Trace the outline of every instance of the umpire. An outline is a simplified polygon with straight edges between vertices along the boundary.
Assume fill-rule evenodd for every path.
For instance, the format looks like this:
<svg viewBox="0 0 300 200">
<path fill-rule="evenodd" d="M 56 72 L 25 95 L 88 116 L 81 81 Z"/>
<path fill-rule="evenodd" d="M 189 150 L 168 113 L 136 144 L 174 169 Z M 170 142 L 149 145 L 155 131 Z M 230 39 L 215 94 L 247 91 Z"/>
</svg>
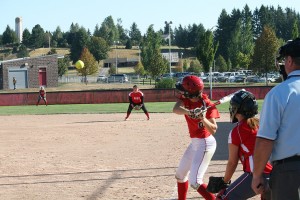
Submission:
<svg viewBox="0 0 300 200">
<path fill-rule="evenodd" d="M 279 49 L 279 56 L 277 59 L 279 65 L 281 63 L 281 74 L 287 79 L 275 87 L 266 95 L 260 117 L 260 127 L 257 136 L 254 154 L 254 167 L 252 185 L 252 189 L 257 193 L 261 193 L 269 186 L 262 180 L 263 170 L 269 158 L 273 164 L 273 170 L 270 179 L 270 186 L 273 200 L 281 200 L 285 199 L 292 200 L 299 200 L 300 182 L 300 130 L 299 125 L 300 119 L 299 115 L 300 111 L 300 38 L 290 41 Z"/>
</svg>

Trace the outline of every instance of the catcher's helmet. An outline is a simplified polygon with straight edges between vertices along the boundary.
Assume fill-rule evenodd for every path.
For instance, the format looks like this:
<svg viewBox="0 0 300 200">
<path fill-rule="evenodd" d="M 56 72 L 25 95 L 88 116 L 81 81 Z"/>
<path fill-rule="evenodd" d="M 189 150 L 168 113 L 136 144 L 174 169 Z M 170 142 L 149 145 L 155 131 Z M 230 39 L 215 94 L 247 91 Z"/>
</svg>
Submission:
<svg viewBox="0 0 300 200">
<path fill-rule="evenodd" d="M 192 75 L 188 75 L 183 78 L 181 82 L 179 82 L 176 84 L 176 88 L 181 91 L 184 92 L 184 96 L 188 98 L 190 98 L 197 97 L 202 91 L 204 87 L 204 85 L 202 79 L 197 76 Z"/>
<path fill-rule="evenodd" d="M 229 106 L 230 115 L 232 123 L 234 123 L 238 121 L 236 117 L 235 118 L 235 114 L 239 113 L 239 114 L 243 115 L 246 119 L 254 117 L 258 112 L 258 105 L 254 95 L 251 93 L 247 91 L 240 91 L 233 96 L 230 102 L 230 108 Z"/>
</svg>

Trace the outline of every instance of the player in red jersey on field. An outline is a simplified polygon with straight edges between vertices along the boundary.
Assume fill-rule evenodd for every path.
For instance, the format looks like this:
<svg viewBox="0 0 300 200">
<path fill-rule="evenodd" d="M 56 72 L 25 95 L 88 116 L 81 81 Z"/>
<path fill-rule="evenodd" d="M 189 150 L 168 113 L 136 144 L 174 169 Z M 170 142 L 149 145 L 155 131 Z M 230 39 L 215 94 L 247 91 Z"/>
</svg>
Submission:
<svg viewBox="0 0 300 200">
<path fill-rule="evenodd" d="M 176 87 L 179 91 L 178 101 L 176 103 L 173 108 L 173 113 L 184 116 L 187 124 L 191 141 L 183 155 L 176 171 L 175 177 L 177 180 L 178 196 L 178 200 L 186 200 L 187 193 L 189 185 L 207 200 L 211 200 L 215 199 L 215 195 L 206 191 L 207 186 L 203 181 L 204 175 L 216 149 L 216 141 L 213 135 L 216 132 L 217 128 L 216 118 L 221 117 L 217 109 L 210 100 L 207 95 L 203 93 L 204 85 L 202 79 L 196 76 L 187 75 L 183 78 L 182 82 L 177 82 Z M 201 108 L 205 111 L 208 106 L 212 106 L 200 115 L 197 117 L 193 114 L 195 108 Z"/>
<path fill-rule="evenodd" d="M 256 194 L 251 187 L 253 167 L 253 154 L 255 145 L 256 137 L 258 131 L 259 125 L 259 119 L 254 116 L 258 113 L 258 105 L 255 98 L 253 94 L 247 91 L 240 91 L 233 96 L 230 102 L 230 108 L 229 108 L 231 120 L 232 123 L 236 123 L 236 125 L 231 131 L 228 137 L 229 156 L 225 173 L 223 180 L 226 185 L 230 185 L 225 191 L 224 189 L 219 192 L 217 199 L 230 200 L 237 199 L 241 200 L 244 199 L 248 199 L 256 195 Z M 230 184 L 230 179 L 231 179 L 237 167 L 239 160 L 243 166 L 244 173 L 232 183 Z M 269 178 L 272 170 L 272 165 L 268 162 L 264 170 L 264 174 L 265 182 Z M 260 199 L 265 200 L 270 200 L 271 198 L 270 190 L 266 190 Z"/>
<path fill-rule="evenodd" d="M 144 104 L 144 94 L 138 89 L 137 85 L 134 85 L 133 87 L 133 91 L 129 93 L 129 102 L 130 102 L 128 107 L 127 114 L 125 118 L 126 121 L 129 117 L 133 109 L 138 109 L 136 110 L 142 109 L 147 117 L 147 121 L 148 120 L 150 119 L 149 114 Z"/>
<path fill-rule="evenodd" d="M 38 106 L 41 99 L 43 99 L 45 103 L 46 107 L 47 106 L 46 93 L 46 91 L 44 87 L 42 86 L 41 86 L 39 91 L 39 95 L 38 100 L 36 104 L 36 106 Z"/>
</svg>

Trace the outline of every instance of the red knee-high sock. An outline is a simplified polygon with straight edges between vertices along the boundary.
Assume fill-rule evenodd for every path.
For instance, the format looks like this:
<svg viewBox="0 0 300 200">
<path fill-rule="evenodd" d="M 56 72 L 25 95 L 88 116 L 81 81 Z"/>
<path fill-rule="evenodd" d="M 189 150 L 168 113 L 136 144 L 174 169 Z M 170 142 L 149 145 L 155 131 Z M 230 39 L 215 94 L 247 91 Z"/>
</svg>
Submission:
<svg viewBox="0 0 300 200">
<path fill-rule="evenodd" d="M 178 200 L 186 200 L 187 193 L 188 189 L 188 186 L 189 184 L 187 180 L 186 182 L 182 183 L 177 182 L 178 196 Z"/>
<path fill-rule="evenodd" d="M 150 119 L 148 111 L 147 113 L 145 113 L 148 119 L 149 117 Z"/>
<path fill-rule="evenodd" d="M 214 194 L 210 193 L 207 191 L 206 192 L 207 185 L 205 184 L 201 184 L 197 191 L 204 199 L 205 197 L 205 200 L 215 200 L 216 198 Z"/>
<path fill-rule="evenodd" d="M 128 118 L 131 113 L 129 112 L 127 112 L 126 119 Z"/>
</svg>

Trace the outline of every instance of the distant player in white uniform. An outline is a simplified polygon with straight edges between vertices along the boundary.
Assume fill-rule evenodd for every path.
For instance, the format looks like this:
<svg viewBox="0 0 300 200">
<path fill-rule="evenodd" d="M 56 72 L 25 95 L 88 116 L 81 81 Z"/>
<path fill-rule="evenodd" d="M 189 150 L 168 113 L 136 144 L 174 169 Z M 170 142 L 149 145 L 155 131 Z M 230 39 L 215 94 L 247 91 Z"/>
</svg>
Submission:
<svg viewBox="0 0 300 200">
<path fill-rule="evenodd" d="M 220 117 L 219 112 L 210 100 L 206 94 L 203 94 L 204 83 L 198 76 L 185 76 L 181 83 L 177 83 L 176 87 L 180 92 L 179 98 L 174 107 L 173 112 L 179 115 L 184 115 L 186 121 L 188 126 L 189 134 L 191 141 L 184 154 L 177 169 L 175 176 L 177 180 L 178 192 L 178 200 L 186 200 L 187 193 L 189 184 L 200 194 L 207 200 L 215 199 L 215 195 L 206 191 L 207 185 L 203 183 L 203 178 L 214 153 L 216 149 L 216 141 L 213 135 L 217 129 L 217 124 L 215 119 Z M 197 118 L 193 113 L 193 109 L 203 107 L 204 109 L 209 106 L 213 106 Z"/>
</svg>

